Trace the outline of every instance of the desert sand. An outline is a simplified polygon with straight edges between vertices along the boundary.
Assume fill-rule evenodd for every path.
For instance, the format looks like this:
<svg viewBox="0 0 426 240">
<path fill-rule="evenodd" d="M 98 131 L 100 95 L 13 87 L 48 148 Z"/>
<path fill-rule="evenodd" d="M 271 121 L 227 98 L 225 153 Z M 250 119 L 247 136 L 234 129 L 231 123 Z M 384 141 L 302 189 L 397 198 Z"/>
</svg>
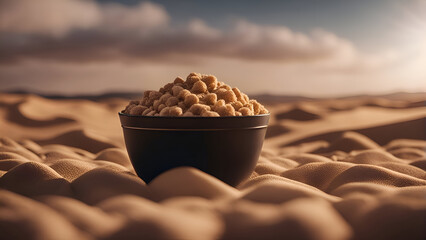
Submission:
<svg viewBox="0 0 426 240">
<path fill-rule="evenodd" d="M 0 94 L 0 239 L 325 239 L 426 239 L 426 119 L 425 94 L 403 94 L 385 97 L 356 97 L 340 99 L 304 100 L 284 103 L 264 102 L 272 114 L 264 147 L 257 166 L 249 179 L 234 188 L 198 170 L 186 167 L 174 169 L 164 173 L 148 184 L 136 176 L 125 150 L 118 113 L 127 103 L 127 99 L 112 98 L 96 101 L 74 99 L 54 100 L 27 94 Z"/>
</svg>

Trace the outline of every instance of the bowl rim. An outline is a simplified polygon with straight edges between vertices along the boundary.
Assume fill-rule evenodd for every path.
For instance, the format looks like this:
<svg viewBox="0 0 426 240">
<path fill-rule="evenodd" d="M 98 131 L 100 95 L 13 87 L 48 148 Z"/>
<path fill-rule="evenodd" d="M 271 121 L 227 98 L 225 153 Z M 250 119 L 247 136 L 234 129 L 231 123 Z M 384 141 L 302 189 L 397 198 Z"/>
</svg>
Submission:
<svg viewBox="0 0 426 240">
<path fill-rule="evenodd" d="M 118 113 L 122 128 L 132 129 L 151 130 L 159 129 L 157 130 L 184 130 L 188 129 L 197 130 L 211 130 L 251 129 L 266 128 L 268 125 L 270 117 L 270 113 L 250 116 L 237 116 L 215 117 L 203 117 L 199 116 L 193 117 L 165 116 L 144 116 L 124 114 L 125 113 Z"/>
<path fill-rule="evenodd" d="M 248 118 L 261 117 L 270 116 L 270 113 L 254 115 L 244 116 L 223 116 L 215 117 L 195 116 L 151 116 L 135 115 L 127 114 L 120 111 L 118 114 L 121 115 L 129 117 L 142 118 L 150 118 L 175 119 L 173 118 L 180 119 L 186 119 L 184 118 L 191 119 L 212 119 L 212 118 L 216 119 L 220 119 L 239 118 Z"/>
</svg>

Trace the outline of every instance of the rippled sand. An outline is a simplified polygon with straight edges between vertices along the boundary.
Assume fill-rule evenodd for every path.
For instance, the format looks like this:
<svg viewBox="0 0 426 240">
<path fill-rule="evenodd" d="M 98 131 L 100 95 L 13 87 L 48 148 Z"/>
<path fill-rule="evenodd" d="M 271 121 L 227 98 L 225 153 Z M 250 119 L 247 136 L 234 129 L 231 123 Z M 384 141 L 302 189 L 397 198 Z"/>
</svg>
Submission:
<svg viewBox="0 0 426 240">
<path fill-rule="evenodd" d="M 424 95 L 409 95 L 390 98 L 361 97 L 333 100 L 317 100 L 269 105 L 272 116 L 264 148 L 256 168 L 251 177 L 235 189 L 204 173 L 192 168 L 177 168 L 164 173 L 148 185 L 136 176 L 125 151 L 117 113 L 128 100 L 112 99 L 98 101 L 78 100 L 51 100 L 31 95 L 0 94 L 0 223 L 0 239 L 7 239 L 403 239 L 426 239 L 426 111 Z"/>
</svg>

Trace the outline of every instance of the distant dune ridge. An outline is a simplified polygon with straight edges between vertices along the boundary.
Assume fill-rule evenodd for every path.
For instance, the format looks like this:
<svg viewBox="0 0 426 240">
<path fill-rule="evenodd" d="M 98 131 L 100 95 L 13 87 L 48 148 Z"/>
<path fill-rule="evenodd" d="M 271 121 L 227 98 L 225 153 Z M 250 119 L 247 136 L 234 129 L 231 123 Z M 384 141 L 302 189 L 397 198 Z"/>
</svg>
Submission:
<svg viewBox="0 0 426 240">
<path fill-rule="evenodd" d="M 213 177 L 193 168 L 177 168 L 164 173 L 148 184 L 136 176 L 126 152 L 117 113 L 126 105 L 127 99 L 114 96 L 88 99 L 51 99 L 29 94 L 0 94 L 0 239 L 325 239 L 426 239 L 426 94 L 399 94 L 380 97 L 364 96 L 335 99 L 293 99 L 280 103 L 284 98 L 267 96 L 264 102 L 272 114 L 269 128 L 260 159 L 251 177 L 236 188 L 231 187 Z"/>
</svg>

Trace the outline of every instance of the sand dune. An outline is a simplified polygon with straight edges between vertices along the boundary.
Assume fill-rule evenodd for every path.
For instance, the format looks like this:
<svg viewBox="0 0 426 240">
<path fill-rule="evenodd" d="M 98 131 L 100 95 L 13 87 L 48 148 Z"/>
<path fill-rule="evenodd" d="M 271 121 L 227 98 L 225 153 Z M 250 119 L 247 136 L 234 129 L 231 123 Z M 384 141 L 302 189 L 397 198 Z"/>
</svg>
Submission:
<svg viewBox="0 0 426 240">
<path fill-rule="evenodd" d="M 96 102 L 84 100 L 51 100 L 31 95 L 0 94 L 0 239 L 397 239 L 426 239 L 426 130 L 424 98 L 418 95 L 414 98 L 356 98 L 333 100 L 308 100 L 304 102 L 276 104 L 269 106 L 273 115 L 264 148 L 258 163 L 250 178 L 234 188 L 196 169 L 187 167 L 176 168 L 162 174 L 148 185 L 136 176 L 124 147 L 117 111 L 126 103 L 121 99 L 106 99 Z"/>
<path fill-rule="evenodd" d="M 93 153 L 96 153 L 104 149 L 116 146 L 109 140 L 105 137 L 99 136 L 100 135 L 91 134 L 88 131 L 76 130 L 75 131 L 71 131 L 49 139 L 40 140 L 36 140 L 37 143 L 42 145 L 51 144 L 61 144 L 75 147 L 83 149 Z"/>
<path fill-rule="evenodd" d="M 308 121 L 318 119 L 322 118 L 321 117 L 321 116 L 312 112 L 304 110 L 304 109 L 300 107 L 296 107 L 296 108 L 290 110 L 286 112 L 277 113 L 275 116 L 275 118 L 279 120 L 284 119 L 290 119 L 300 121 Z"/>
<path fill-rule="evenodd" d="M 265 138 L 269 138 L 281 135 L 286 133 L 290 131 L 290 129 L 286 128 L 286 127 L 279 124 L 270 124 L 268 127 Z"/>
</svg>

